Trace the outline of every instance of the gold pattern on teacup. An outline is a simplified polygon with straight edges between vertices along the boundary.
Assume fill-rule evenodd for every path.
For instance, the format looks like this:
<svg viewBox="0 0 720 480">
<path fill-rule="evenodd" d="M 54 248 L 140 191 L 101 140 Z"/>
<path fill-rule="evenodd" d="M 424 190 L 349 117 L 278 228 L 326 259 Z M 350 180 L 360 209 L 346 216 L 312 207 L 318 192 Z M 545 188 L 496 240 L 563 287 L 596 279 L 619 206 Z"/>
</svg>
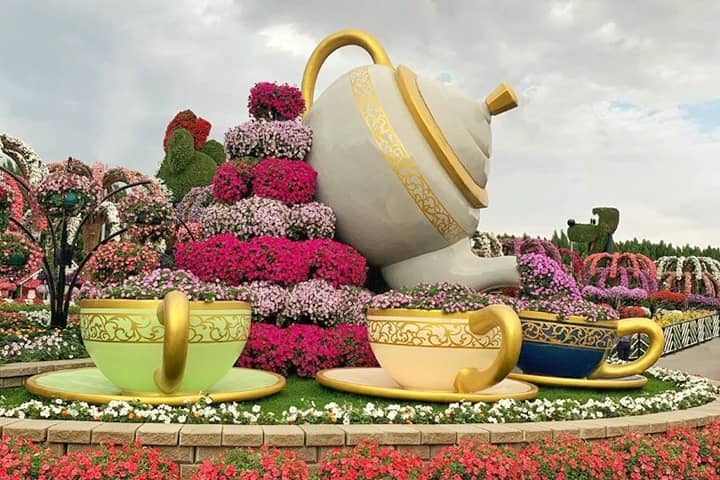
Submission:
<svg viewBox="0 0 720 480">
<path fill-rule="evenodd" d="M 85 341 L 109 343 L 163 343 L 164 329 L 158 320 L 156 315 L 146 315 L 133 313 L 124 314 L 89 313 L 83 312 L 80 319 L 82 333 Z M 204 314 L 191 313 L 190 320 L 189 343 L 213 343 L 247 341 L 250 327 L 250 314 Z"/>
<path fill-rule="evenodd" d="M 469 236 L 455 219 L 435 194 L 410 154 L 407 150 L 389 119 L 376 92 L 369 73 L 368 67 L 361 67 L 351 71 L 348 75 L 353 96 L 358 109 L 377 146 L 384 158 L 417 206 L 440 234 L 451 244 Z"/>
<path fill-rule="evenodd" d="M 498 327 L 494 328 L 484 335 L 477 335 L 471 332 L 467 321 L 447 322 L 440 324 L 436 321 L 400 320 L 378 320 L 368 317 L 368 331 L 370 343 L 380 344 L 425 347 L 458 348 L 476 348 L 499 349 L 502 344 L 502 336 Z"/>
<path fill-rule="evenodd" d="M 585 326 L 574 324 L 559 323 L 552 321 L 532 320 L 522 317 L 523 340 L 531 342 L 599 350 L 604 350 L 612 346 L 617 340 L 614 328 L 610 328 L 594 326 Z"/>
</svg>

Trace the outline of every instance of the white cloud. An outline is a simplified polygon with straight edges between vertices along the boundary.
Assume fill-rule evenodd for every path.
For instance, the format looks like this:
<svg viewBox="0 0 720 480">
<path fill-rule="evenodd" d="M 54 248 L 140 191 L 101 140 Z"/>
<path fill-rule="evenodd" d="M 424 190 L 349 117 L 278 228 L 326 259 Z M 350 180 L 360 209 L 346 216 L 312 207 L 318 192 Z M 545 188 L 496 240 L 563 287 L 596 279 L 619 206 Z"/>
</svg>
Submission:
<svg viewBox="0 0 720 480">
<path fill-rule="evenodd" d="M 266 46 L 270 49 L 276 50 L 280 52 L 286 52 L 296 56 L 308 56 L 312 51 L 316 45 L 316 41 L 308 35 L 298 32 L 295 26 L 291 24 L 272 25 L 260 31 L 260 35 L 266 38 Z"/>
<path fill-rule="evenodd" d="M 565 25 L 573 23 L 575 16 L 575 11 L 577 7 L 576 3 L 571 1 L 565 2 L 557 2 L 553 4 L 549 12 L 551 19 L 555 22 L 561 25 Z"/>
<path fill-rule="evenodd" d="M 247 94 L 255 82 L 269 80 L 299 84 L 307 56 L 323 36 L 345 27 L 367 29 L 381 40 L 395 64 L 406 64 L 423 76 L 444 79 L 467 94 L 482 99 L 501 81 L 508 81 L 520 95 L 520 107 L 493 119 L 493 155 L 489 185 L 491 207 L 480 215 L 483 229 L 549 235 L 569 218 L 586 219 L 595 205 L 617 206 L 621 211 L 620 238 L 644 237 L 682 243 L 718 243 L 716 163 L 720 155 L 720 128 L 703 128 L 683 107 L 718 99 L 717 80 L 720 76 L 720 42 L 715 41 L 720 2 L 655 2 L 652 7 L 634 2 L 506 2 L 500 5 L 472 0 L 445 2 L 403 0 L 339 4 L 329 0 L 290 2 L 275 0 L 197 0 L 147 2 L 128 0 L 111 8 L 91 2 L 29 2 L 10 0 L 3 8 L 0 53 L 4 61 L 0 84 L 0 129 L 23 138 L 48 160 L 60 160 L 68 155 L 155 172 L 162 157 L 161 143 L 166 124 L 178 110 L 190 108 L 213 123 L 212 138 L 221 139 L 226 129 L 246 119 Z M 347 48 L 330 56 L 318 79 L 318 94 L 344 71 L 370 61 L 360 49 Z"/>
</svg>

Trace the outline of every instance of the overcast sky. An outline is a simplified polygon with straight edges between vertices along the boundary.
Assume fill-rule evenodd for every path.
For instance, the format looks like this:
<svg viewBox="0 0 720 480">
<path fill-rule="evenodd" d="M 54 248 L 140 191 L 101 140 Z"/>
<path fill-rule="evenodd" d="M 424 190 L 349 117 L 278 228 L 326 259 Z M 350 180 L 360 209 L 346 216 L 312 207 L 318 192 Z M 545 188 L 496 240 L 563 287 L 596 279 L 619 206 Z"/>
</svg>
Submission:
<svg viewBox="0 0 720 480">
<path fill-rule="evenodd" d="M 3 0 L 0 21 L 0 130 L 25 140 L 47 161 L 59 161 L 71 155 L 90 163 L 120 164 L 155 174 L 161 160 L 164 129 L 176 111 L 189 108 L 214 124 L 210 136 L 221 141 L 225 130 L 247 119 L 247 92 L 258 80 L 299 84 L 306 59 L 318 41 L 336 30 L 351 27 L 367 30 L 380 38 L 394 63 L 408 65 L 420 75 L 435 78 L 482 100 L 502 80 L 514 86 L 520 98 L 520 108 L 494 118 L 489 192 L 491 204 L 482 214 L 481 230 L 549 235 L 572 217 L 587 222 L 593 206 L 616 206 L 622 211 L 618 239 L 637 237 L 691 244 L 720 245 L 720 80 L 719 1 L 680 0 L 624 2 L 596 1 L 466 1 L 394 0 L 351 2 L 340 1 L 200 0 L 49 1 Z M 317 93 L 346 70 L 369 62 L 360 49 L 345 49 L 333 55 L 322 70 Z"/>
</svg>

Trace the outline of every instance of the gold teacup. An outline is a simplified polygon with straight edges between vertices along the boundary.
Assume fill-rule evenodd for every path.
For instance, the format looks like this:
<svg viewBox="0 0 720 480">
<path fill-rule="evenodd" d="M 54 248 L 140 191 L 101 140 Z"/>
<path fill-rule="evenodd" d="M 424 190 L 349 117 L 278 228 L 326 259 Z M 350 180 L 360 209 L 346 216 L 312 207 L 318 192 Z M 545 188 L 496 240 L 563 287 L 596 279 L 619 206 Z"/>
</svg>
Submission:
<svg viewBox="0 0 720 480">
<path fill-rule="evenodd" d="M 369 310 L 367 315 L 369 339 L 373 351 L 382 368 L 403 388 L 412 390 L 449 391 L 463 393 L 479 391 L 501 382 L 516 365 L 522 345 L 522 330 L 519 317 L 511 308 L 501 305 L 493 305 L 480 310 L 450 314 L 437 310 L 395 309 Z"/>
</svg>

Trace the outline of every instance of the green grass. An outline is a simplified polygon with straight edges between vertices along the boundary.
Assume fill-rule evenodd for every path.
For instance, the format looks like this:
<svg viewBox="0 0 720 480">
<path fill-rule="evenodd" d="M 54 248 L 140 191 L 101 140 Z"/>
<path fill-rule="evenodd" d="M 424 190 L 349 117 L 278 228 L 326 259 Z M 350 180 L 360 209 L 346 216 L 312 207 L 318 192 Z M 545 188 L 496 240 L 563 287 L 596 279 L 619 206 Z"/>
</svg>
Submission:
<svg viewBox="0 0 720 480">
<path fill-rule="evenodd" d="M 304 405 L 303 399 L 314 402 L 319 407 L 331 402 L 335 402 L 341 405 L 349 403 L 362 408 L 366 403 L 371 402 L 377 406 L 382 407 L 392 404 L 420 404 L 431 405 L 438 411 L 444 410 L 447 404 L 430 404 L 419 402 L 396 400 L 387 400 L 379 398 L 340 392 L 327 388 L 310 379 L 302 379 L 295 377 L 290 377 L 284 390 L 268 398 L 243 403 L 248 409 L 257 404 L 263 407 L 263 411 L 279 414 L 291 406 L 299 407 Z M 540 387 L 539 399 L 555 400 L 560 399 L 571 399 L 583 402 L 590 399 L 603 400 L 607 397 L 617 399 L 626 396 L 638 397 L 643 396 L 651 396 L 666 391 L 673 391 L 678 389 L 673 383 L 661 381 L 650 377 L 648 382 L 642 389 L 616 390 L 597 390 L 545 387 Z M 1 393 L 5 396 L 5 401 L 1 404 L 6 407 L 12 407 L 32 399 L 41 399 L 32 395 L 22 388 L 4 389 Z"/>
</svg>

